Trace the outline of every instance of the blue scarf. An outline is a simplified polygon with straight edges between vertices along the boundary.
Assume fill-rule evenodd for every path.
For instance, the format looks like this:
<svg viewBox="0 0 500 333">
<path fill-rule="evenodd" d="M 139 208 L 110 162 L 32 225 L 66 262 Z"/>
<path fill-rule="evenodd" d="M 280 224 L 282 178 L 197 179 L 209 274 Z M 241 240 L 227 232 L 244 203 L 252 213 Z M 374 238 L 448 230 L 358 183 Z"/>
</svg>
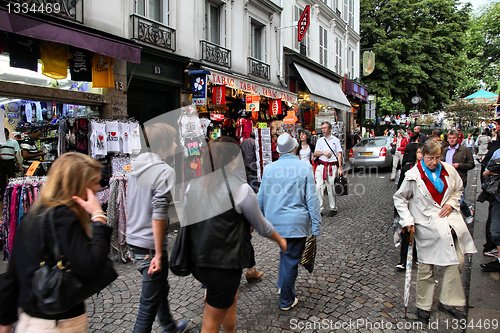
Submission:
<svg viewBox="0 0 500 333">
<path fill-rule="evenodd" d="M 437 167 L 432 171 L 426 166 L 422 159 L 420 162 L 420 165 L 435 188 L 439 193 L 442 193 L 444 189 L 444 183 L 440 178 L 442 167 L 441 163 L 438 163 Z M 434 178 L 433 174 L 436 174 L 437 176 L 434 180 Z"/>
</svg>

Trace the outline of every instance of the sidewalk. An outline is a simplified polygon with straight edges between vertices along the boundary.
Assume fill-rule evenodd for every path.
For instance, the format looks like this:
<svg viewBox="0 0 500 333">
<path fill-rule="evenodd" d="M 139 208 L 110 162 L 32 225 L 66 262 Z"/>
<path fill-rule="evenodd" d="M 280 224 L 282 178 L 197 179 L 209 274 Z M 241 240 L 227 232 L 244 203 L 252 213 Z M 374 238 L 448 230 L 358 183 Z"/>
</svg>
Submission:
<svg viewBox="0 0 500 333">
<path fill-rule="evenodd" d="M 472 202 L 476 202 L 475 208 L 475 216 L 473 230 L 473 238 L 478 252 L 472 256 L 469 293 L 469 304 L 467 326 L 465 332 L 469 333 L 490 332 L 498 332 L 500 328 L 500 273 L 495 272 L 493 273 L 483 272 L 479 264 L 490 262 L 493 258 L 484 256 L 482 252 L 485 239 L 485 228 L 489 204 L 488 202 L 482 203 L 475 201 L 481 190 L 479 170 L 478 171 L 475 191 L 471 191 L 471 195 L 475 194 L 474 200 L 468 199 Z M 471 190 L 474 183 L 476 182 L 471 182 Z"/>
</svg>

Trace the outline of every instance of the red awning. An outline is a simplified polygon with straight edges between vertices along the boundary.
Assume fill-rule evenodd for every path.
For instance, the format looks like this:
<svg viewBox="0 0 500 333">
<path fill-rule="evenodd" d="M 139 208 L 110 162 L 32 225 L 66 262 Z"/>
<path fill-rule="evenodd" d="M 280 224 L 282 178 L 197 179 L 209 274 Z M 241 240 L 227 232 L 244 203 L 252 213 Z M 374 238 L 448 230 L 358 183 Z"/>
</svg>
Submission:
<svg viewBox="0 0 500 333">
<path fill-rule="evenodd" d="M 141 51 L 140 47 L 124 41 L 121 41 L 117 38 L 108 37 L 69 26 L 65 26 L 54 22 L 50 22 L 37 18 L 31 18 L 14 14 L 10 14 L 0 8 L 0 30 L 18 34 L 38 39 L 56 42 L 73 46 L 92 51 L 96 53 L 128 61 L 134 63 L 140 63 L 140 59 Z"/>
</svg>

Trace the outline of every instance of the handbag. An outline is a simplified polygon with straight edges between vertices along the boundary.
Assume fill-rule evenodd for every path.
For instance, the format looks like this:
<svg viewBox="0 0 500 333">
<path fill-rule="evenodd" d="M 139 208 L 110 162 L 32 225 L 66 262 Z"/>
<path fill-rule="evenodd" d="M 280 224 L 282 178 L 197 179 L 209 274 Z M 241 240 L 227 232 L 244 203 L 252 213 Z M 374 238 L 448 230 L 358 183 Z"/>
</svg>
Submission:
<svg viewBox="0 0 500 333">
<path fill-rule="evenodd" d="M 314 263 L 317 250 L 317 247 L 316 236 L 312 235 L 306 240 L 305 248 L 302 254 L 300 265 L 302 265 L 305 269 L 311 273 L 313 272 L 314 267 Z"/>
<path fill-rule="evenodd" d="M 52 255 L 44 258 L 46 259 L 40 263 L 40 268 L 35 271 L 32 280 L 32 289 L 40 311 L 46 314 L 52 315 L 65 312 L 101 290 L 117 278 L 117 274 L 113 267 L 111 260 L 108 257 L 104 269 L 104 274 L 101 279 L 88 283 L 84 283 L 72 272 L 70 263 L 60 251 L 59 242 L 56 232 L 53 219 L 54 209 L 51 209 L 48 214 L 49 225 L 52 237 Z M 45 213 L 40 227 L 41 243 L 42 247 L 45 251 L 45 233 L 44 226 L 47 219 L 47 213 Z"/>
<path fill-rule="evenodd" d="M 170 269 L 174 275 L 181 276 L 187 276 L 191 274 L 192 270 L 191 259 L 190 236 L 190 230 L 189 226 L 181 226 L 178 233 L 177 237 L 174 243 L 170 258 Z"/>
<path fill-rule="evenodd" d="M 347 179 L 342 175 L 338 175 L 335 177 L 334 184 L 334 191 L 337 196 L 348 195 L 348 186 Z"/>
<path fill-rule="evenodd" d="M 392 146 L 390 151 L 393 156 L 396 152 L 396 145 L 394 145 Z"/>
</svg>

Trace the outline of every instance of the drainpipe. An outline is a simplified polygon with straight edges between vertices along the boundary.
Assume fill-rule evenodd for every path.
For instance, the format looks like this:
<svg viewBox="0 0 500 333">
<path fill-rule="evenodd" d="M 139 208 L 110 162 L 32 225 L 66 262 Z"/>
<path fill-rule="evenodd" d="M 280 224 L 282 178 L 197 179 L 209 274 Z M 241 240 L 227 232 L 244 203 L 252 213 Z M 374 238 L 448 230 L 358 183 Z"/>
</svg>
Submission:
<svg viewBox="0 0 500 333">
<path fill-rule="evenodd" d="M 284 64 L 283 57 L 283 31 L 280 30 L 280 42 L 279 47 L 280 45 L 279 56 L 279 71 L 278 76 L 279 80 L 284 87 L 286 88 L 288 87 L 285 80 L 283 76 L 283 62 Z M 283 11 L 280 16 L 280 27 L 284 27 L 284 18 Z M 281 0 L 280 3 L 281 8 L 283 8 L 283 6 L 284 0 Z"/>
</svg>

